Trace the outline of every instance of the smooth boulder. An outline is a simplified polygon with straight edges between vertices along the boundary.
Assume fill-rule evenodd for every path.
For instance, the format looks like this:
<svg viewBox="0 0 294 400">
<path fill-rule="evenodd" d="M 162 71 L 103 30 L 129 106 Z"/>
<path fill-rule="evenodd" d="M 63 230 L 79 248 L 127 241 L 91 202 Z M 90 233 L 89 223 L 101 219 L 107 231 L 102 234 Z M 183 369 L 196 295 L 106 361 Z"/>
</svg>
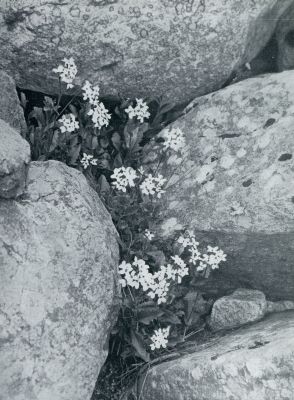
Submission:
<svg viewBox="0 0 294 400">
<path fill-rule="evenodd" d="M 17 131 L 1 119 L 0 120 L 0 198 L 15 198 L 23 194 L 26 182 L 26 177 L 28 166 L 30 159 L 30 146 L 21 136 Z"/>
<path fill-rule="evenodd" d="M 293 133 L 294 111 L 294 71 L 287 71 L 277 74 L 271 74 L 246 80 L 209 95 L 197 99 L 188 106 L 183 116 L 166 129 L 179 128 L 185 133 L 186 141 L 182 164 L 175 167 L 173 157 L 170 157 L 164 174 L 171 178 L 162 201 L 162 221 L 158 227 L 161 237 L 166 238 L 186 229 L 194 230 L 198 241 L 202 244 L 217 245 L 228 255 L 226 262 L 221 263 L 219 270 L 214 270 L 207 281 L 199 281 L 198 288 L 217 298 L 227 294 L 240 287 L 261 290 L 269 300 L 294 300 L 294 152 L 294 137 Z"/>
<path fill-rule="evenodd" d="M 194 352 L 183 356 L 175 360 L 160 364 L 150 369 L 146 377 L 142 378 L 137 389 L 141 400 L 152 400 L 156 399 L 173 400 L 238 400 L 242 399 L 251 400 L 292 400 L 294 391 L 294 312 L 287 312 L 280 314 L 274 314 L 259 322 L 249 327 L 243 328 L 199 346 Z"/>
<path fill-rule="evenodd" d="M 0 400 L 73 400 L 90 399 L 99 371 L 107 356 L 107 343 L 109 332 L 116 319 L 119 294 L 117 268 L 119 257 L 117 234 L 110 217 L 96 193 L 88 184 L 82 173 L 56 161 L 30 163 L 26 191 L 20 200 L 0 200 Z"/>
<path fill-rule="evenodd" d="M 81 83 L 86 79 L 101 86 L 101 95 L 120 94 L 129 97 L 164 96 L 177 103 L 186 102 L 197 96 L 219 89 L 231 76 L 234 70 L 253 59 L 266 44 L 274 32 L 278 19 L 293 0 L 260 0 L 256 3 L 249 0 L 214 0 L 184 1 L 180 2 L 167 0 L 111 0 L 101 1 L 75 0 L 68 2 L 46 2 L 39 0 L 14 0 L 11 5 L 6 1 L 0 1 L 0 32 L 1 38 L 0 49 L 1 55 L 0 66 L 13 76 L 20 87 L 50 93 L 59 93 L 58 77 L 51 71 L 66 57 L 74 57 L 79 71 L 79 78 L 75 83 Z"/>
</svg>

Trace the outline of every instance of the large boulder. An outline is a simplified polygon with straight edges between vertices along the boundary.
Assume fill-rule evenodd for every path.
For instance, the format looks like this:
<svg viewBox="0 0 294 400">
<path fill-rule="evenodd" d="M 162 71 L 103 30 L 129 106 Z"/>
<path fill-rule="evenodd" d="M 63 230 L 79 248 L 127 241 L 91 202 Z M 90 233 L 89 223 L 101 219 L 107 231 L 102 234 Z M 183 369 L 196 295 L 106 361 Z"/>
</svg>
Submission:
<svg viewBox="0 0 294 400">
<path fill-rule="evenodd" d="M 141 384 L 138 389 L 141 400 L 152 400 L 156 399 L 173 400 L 238 400 L 242 399 L 255 400 L 292 400 L 294 391 L 294 342 L 293 338 L 294 326 L 294 312 L 286 312 L 281 314 L 274 314 L 262 321 L 252 326 L 239 330 L 201 346 L 194 352 L 175 360 L 163 363 L 151 369 L 145 378 L 141 380 Z"/>
<path fill-rule="evenodd" d="M 1 54 L 0 67 L 11 73 L 20 87 L 52 93 L 59 90 L 58 80 L 51 70 L 65 57 L 73 56 L 79 69 L 80 83 L 86 79 L 100 84 L 102 94 L 121 94 L 131 97 L 160 95 L 165 94 L 168 98 L 177 102 L 185 102 L 194 97 L 220 88 L 227 80 L 235 69 L 254 58 L 267 43 L 274 31 L 277 21 L 293 0 L 200 0 L 196 1 L 158 0 L 73 0 L 69 2 L 53 2 L 38 0 L 14 0 L 11 6 L 9 1 L 1 0 L 0 5 L 0 33 L 1 37 L 0 50 Z"/>
<path fill-rule="evenodd" d="M 30 145 L 22 138 L 18 132 L 1 119 L 0 120 L 0 197 L 5 198 L 13 198 L 22 195 L 25 187 L 28 164 L 30 160 Z"/>
<path fill-rule="evenodd" d="M 117 282 L 117 266 L 119 259 L 117 234 L 110 217 L 97 195 L 89 186 L 84 176 L 79 172 L 55 161 L 30 163 L 27 189 L 21 200 L 0 200 L 0 389 L 0 400 L 73 400 L 90 399 L 99 371 L 107 355 L 107 342 L 109 331 L 116 317 L 118 287 Z"/>
<path fill-rule="evenodd" d="M 0 70 L 0 86 L 1 90 L 0 105 L 0 118 L 6 122 L 19 132 L 24 133 L 26 130 L 26 123 L 23 110 L 20 105 L 19 99 L 18 97 L 14 80 L 5 72 Z"/>
<path fill-rule="evenodd" d="M 195 230 L 199 242 L 218 245 L 228 256 L 228 260 L 204 282 L 203 286 L 199 282 L 199 288 L 203 287 L 209 293 L 218 297 L 240 287 L 258 289 L 265 293 L 269 300 L 294 300 L 294 159 L 293 155 L 294 143 L 293 127 L 294 119 L 294 71 L 289 71 L 278 74 L 268 75 L 243 81 L 212 94 L 197 99 L 189 105 L 184 116 L 177 120 L 171 127 L 181 128 L 186 137 L 187 145 L 184 152 L 182 165 L 175 168 L 170 157 L 166 174 L 173 172 L 166 194 L 163 196 L 162 221 L 158 228 L 162 237 L 168 237 L 186 228 Z"/>
</svg>

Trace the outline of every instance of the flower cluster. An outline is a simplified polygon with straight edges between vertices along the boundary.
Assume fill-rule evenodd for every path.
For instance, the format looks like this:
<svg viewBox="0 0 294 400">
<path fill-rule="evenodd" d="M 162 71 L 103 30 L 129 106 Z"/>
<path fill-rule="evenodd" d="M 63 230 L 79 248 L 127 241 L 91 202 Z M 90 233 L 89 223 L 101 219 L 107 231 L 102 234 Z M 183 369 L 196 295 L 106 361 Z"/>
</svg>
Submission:
<svg viewBox="0 0 294 400">
<path fill-rule="evenodd" d="M 154 334 L 151 336 L 151 340 L 152 342 L 150 345 L 151 350 L 154 351 L 155 349 L 166 348 L 168 343 L 168 339 L 167 339 L 169 335 L 170 327 L 166 327 L 168 328 L 160 328 L 156 330 L 154 330 Z"/>
<path fill-rule="evenodd" d="M 166 179 L 161 175 L 160 174 L 156 177 L 154 177 L 150 174 L 149 173 L 146 179 L 140 184 L 140 188 L 143 194 L 148 195 L 156 195 L 159 199 L 161 196 L 165 191 L 162 189 L 166 181 Z"/>
<path fill-rule="evenodd" d="M 133 168 L 129 167 L 121 167 L 119 168 L 115 168 L 111 177 L 114 181 L 112 184 L 116 189 L 121 191 L 126 192 L 127 187 L 133 187 L 135 186 L 135 182 L 134 182 L 137 177 L 136 171 Z"/>
<path fill-rule="evenodd" d="M 151 299 L 155 299 L 157 297 L 158 304 L 165 303 L 167 300 L 168 291 L 172 281 L 177 281 L 177 283 L 181 283 L 183 277 L 189 274 L 188 268 L 182 259 L 178 256 L 172 257 L 173 265 L 169 264 L 160 266 L 158 271 L 151 273 L 149 267 L 144 260 L 138 259 L 137 256 L 131 264 L 124 261 L 119 265 L 119 274 L 123 276 L 120 282 L 123 287 L 129 286 L 137 289 L 141 288 Z"/>
<path fill-rule="evenodd" d="M 180 236 L 178 239 L 178 243 L 179 243 L 184 247 L 182 248 L 187 248 L 190 253 L 190 258 L 189 260 L 191 264 L 196 265 L 197 272 L 201 272 L 205 270 L 209 267 L 212 269 L 218 269 L 219 265 L 222 261 L 226 261 L 226 254 L 222 250 L 217 247 L 207 246 L 206 254 L 201 254 L 199 247 L 199 242 L 196 241 L 195 236 L 192 231 L 187 231 L 184 236 Z"/>
<path fill-rule="evenodd" d="M 148 119 L 150 116 L 149 108 L 147 104 L 142 100 L 144 99 L 136 99 L 136 105 L 134 108 L 131 104 L 125 111 L 128 115 L 130 119 L 136 118 L 142 123 L 144 122 L 144 118 Z"/>
<path fill-rule="evenodd" d="M 100 129 L 104 126 L 108 126 L 111 116 L 108 111 L 105 107 L 103 103 L 99 101 L 99 95 L 100 91 L 98 85 L 94 86 L 87 80 L 82 88 L 83 92 L 83 99 L 88 100 L 91 107 L 88 113 L 89 116 L 92 116 L 92 121 L 97 128 Z"/>
<path fill-rule="evenodd" d="M 65 58 L 61 61 L 63 61 L 64 65 L 60 65 L 56 68 L 52 69 L 54 73 L 58 73 L 61 81 L 67 83 L 67 89 L 73 88 L 73 84 L 72 83 L 76 76 L 77 72 L 77 68 L 73 58 L 71 56 L 68 60 L 68 58 Z"/>
<path fill-rule="evenodd" d="M 79 129 L 79 123 L 77 120 L 76 122 L 75 115 L 71 113 L 62 116 L 59 121 L 61 124 L 60 129 L 62 133 L 67 132 L 73 132 L 77 129 Z"/>
<path fill-rule="evenodd" d="M 171 149 L 172 150 L 181 152 L 184 148 L 186 144 L 185 138 L 184 134 L 180 128 L 173 128 L 169 130 L 165 130 L 162 134 L 162 136 L 165 140 L 163 144 L 165 150 Z"/>
<path fill-rule="evenodd" d="M 93 155 L 88 155 L 85 153 L 83 153 L 83 157 L 80 162 L 81 162 L 81 165 L 82 163 L 84 169 L 87 169 L 90 164 L 93 165 L 97 165 L 97 161 L 99 160 L 93 158 Z"/>
</svg>

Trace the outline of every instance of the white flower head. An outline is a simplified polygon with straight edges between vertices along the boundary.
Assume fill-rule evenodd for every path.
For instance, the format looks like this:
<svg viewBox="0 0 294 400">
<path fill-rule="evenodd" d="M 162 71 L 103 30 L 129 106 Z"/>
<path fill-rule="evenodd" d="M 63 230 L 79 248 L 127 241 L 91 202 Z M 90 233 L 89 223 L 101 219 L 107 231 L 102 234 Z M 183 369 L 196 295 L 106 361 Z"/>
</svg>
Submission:
<svg viewBox="0 0 294 400">
<path fill-rule="evenodd" d="M 168 328 L 160 328 L 156 330 L 154 330 L 154 334 L 151 336 L 151 340 L 152 342 L 150 345 L 151 350 L 154 351 L 155 349 L 166 348 L 168 343 L 168 339 L 167 339 L 169 335 L 170 327 L 166 327 Z"/>
<path fill-rule="evenodd" d="M 160 198 L 163 193 L 165 192 L 163 189 L 164 183 L 165 185 L 166 180 L 163 176 L 159 174 L 157 177 L 153 177 L 150 173 L 148 175 L 141 184 L 140 188 L 143 194 L 152 196 L 154 195 L 158 197 L 156 198 Z"/>
<path fill-rule="evenodd" d="M 222 250 L 217 247 L 207 246 L 207 253 L 202 255 L 202 257 L 198 258 L 201 260 L 199 266 L 197 267 L 197 271 L 202 271 L 206 269 L 207 267 L 211 267 L 212 270 L 217 269 L 219 268 L 219 264 L 224 261 L 226 261 L 226 255 Z"/>
<path fill-rule="evenodd" d="M 104 126 L 108 126 L 111 118 L 111 115 L 110 115 L 102 102 L 97 102 L 94 107 L 89 110 L 88 115 L 92 116 L 92 121 L 94 124 L 94 126 L 100 129 Z"/>
<path fill-rule="evenodd" d="M 52 69 L 54 73 L 58 73 L 61 81 L 67 83 L 67 89 L 72 88 L 73 88 L 73 84 L 72 83 L 76 76 L 77 72 L 77 68 L 73 58 L 71 57 L 69 58 L 65 58 L 62 60 L 64 64 L 65 65 L 60 65 L 56 68 Z"/>
<path fill-rule="evenodd" d="M 70 114 L 63 115 L 59 120 L 59 121 L 61 124 L 60 129 L 62 133 L 67 132 L 73 132 L 77 129 L 79 129 L 79 123 L 76 119 L 74 114 L 70 113 Z"/>
<path fill-rule="evenodd" d="M 118 168 L 115 168 L 111 177 L 114 181 L 112 184 L 116 189 L 121 191 L 126 192 L 127 187 L 134 187 L 135 185 L 135 180 L 137 177 L 136 171 L 133 168 L 129 167 L 122 167 Z"/>
<path fill-rule="evenodd" d="M 150 116 L 149 108 L 147 104 L 142 100 L 144 99 L 136 99 L 136 106 L 134 107 L 130 105 L 125 111 L 128 115 L 130 119 L 136 118 L 142 123 L 144 122 L 144 118 L 148 119 Z"/>
<path fill-rule="evenodd" d="M 83 100 L 88 100 L 91 105 L 97 105 L 99 101 L 99 96 L 100 90 L 98 85 L 94 86 L 87 80 L 86 79 L 84 86 L 82 87 L 83 93 Z"/>
<path fill-rule="evenodd" d="M 149 240 L 151 241 L 155 236 L 154 234 L 149 231 L 151 230 L 146 229 L 144 233 L 145 237 Z"/>
<path fill-rule="evenodd" d="M 184 134 L 180 128 L 171 128 L 173 129 L 165 130 L 162 134 L 162 136 L 165 140 L 163 144 L 164 150 L 172 149 L 172 150 L 181 152 L 184 148 L 186 144 L 185 138 Z"/>
<path fill-rule="evenodd" d="M 85 153 L 83 153 L 83 157 L 80 162 L 81 162 L 81 165 L 82 163 L 84 169 L 87 169 L 90 164 L 93 165 L 97 165 L 97 161 L 99 160 L 93 158 L 93 155 L 88 155 Z"/>
</svg>

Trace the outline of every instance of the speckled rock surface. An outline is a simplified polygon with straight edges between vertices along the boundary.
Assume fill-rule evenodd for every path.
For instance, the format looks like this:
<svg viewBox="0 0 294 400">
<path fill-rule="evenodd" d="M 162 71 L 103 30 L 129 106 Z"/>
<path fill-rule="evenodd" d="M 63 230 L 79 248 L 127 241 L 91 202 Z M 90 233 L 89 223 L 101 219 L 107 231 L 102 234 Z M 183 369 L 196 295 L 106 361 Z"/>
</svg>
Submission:
<svg viewBox="0 0 294 400">
<path fill-rule="evenodd" d="M 73 56 L 77 63 L 81 80 L 88 79 L 101 85 L 101 94 L 121 94 L 131 97 L 158 95 L 164 95 L 177 102 L 185 102 L 197 96 L 220 88 L 230 76 L 233 70 L 255 57 L 270 38 L 275 28 L 277 20 L 293 0 L 103 0 L 73 0 L 69 2 L 62 1 L 30 0 L 0 0 L 0 50 L 1 54 L 0 67 L 11 73 L 20 87 L 44 91 L 48 93 L 58 90 L 58 79 L 53 76 L 52 70 L 64 56 Z"/>
<path fill-rule="evenodd" d="M 277 26 L 276 33 L 276 38 L 278 46 L 278 70 L 282 71 L 294 68 L 294 5 L 290 6 L 282 16 Z"/>
<path fill-rule="evenodd" d="M 0 86 L 1 90 L 0 105 L 0 118 L 6 122 L 19 132 L 25 132 L 26 128 L 26 122 L 24 116 L 23 110 L 20 105 L 18 96 L 16 90 L 16 86 L 14 80 L 7 74 L 3 71 L 0 70 Z"/>
<path fill-rule="evenodd" d="M 228 256 L 228 260 L 218 271 L 214 271 L 205 283 L 205 291 L 218 297 L 240 287 L 258 289 L 265 293 L 269 300 L 294 300 L 294 159 L 293 155 L 294 143 L 293 127 L 294 119 L 294 71 L 286 71 L 279 74 L 268 75 L 244 81 L 212 94 L 196 99 L 186 110 L 187 114 L 175 122 L 173 126 L 181 128 L 185 134 L 187 142 L 183 165 L 177 168 L 169 183 L 170 188 L 163 197 L 162 214 L 162 222 L 159 229 L 161 235 L 166 238 L 179 230 L 187 228 L 195 230 L 198 241 L 220 246 Z M 175 169 L 170 163 L 167 173 Z"/>
<path fill-rule="evenodd" d="M 118 293 L 116 272 L 119 256 L 115 230 L 110 217 L 106 211 L 97 195 L 89 186 L 81 173 L 55 161 L 30 163 L 28 177 L 28 186 L 24 196 L 19 201 L 9 200 L 0 200 L 0 389 L 0 400 L 73 400 L 90 399 L 99 371 L 107 355 L 107 342 L 109 330 L 116 317 L 116 297 Z"/>
<path fill-rule="evenodd" d="M 212 330 L 216 331 L 224 329 L 229 329 L 242 326 L 242 325 L 259 320 L 264 317 L 267 311 L 267 302 L 264 294 L 260 291 L 245 289 L 237 289 L 235 292 L 228 296 L 220 297 L 213 305 L 209 320 L 209 324 Z"/>
<path fill-rule="evenodd" d="M 30 162 L 30 145 L 20 136 L 21 135 L 5 122 L 0 119 L 0 197 L 7 198 L 15 198 L 23 193 L 26 180 L 26 176 L 29 160 Z"/>
<path fill-rule="evenodd" d="M 176 360 L 164 363 L 151 369 L 144 384 L 141 399 L 146 400 L 162 399 L 167 400 L 239 400 L 243 399 L 254 400 L 292 400 L 294 391 L 294 312 L 286 312 L 281 314 L 275 314 L 258 323 L 231 333 L 208 344 L 199 346 L 198 351 Z"/>
</svg>

